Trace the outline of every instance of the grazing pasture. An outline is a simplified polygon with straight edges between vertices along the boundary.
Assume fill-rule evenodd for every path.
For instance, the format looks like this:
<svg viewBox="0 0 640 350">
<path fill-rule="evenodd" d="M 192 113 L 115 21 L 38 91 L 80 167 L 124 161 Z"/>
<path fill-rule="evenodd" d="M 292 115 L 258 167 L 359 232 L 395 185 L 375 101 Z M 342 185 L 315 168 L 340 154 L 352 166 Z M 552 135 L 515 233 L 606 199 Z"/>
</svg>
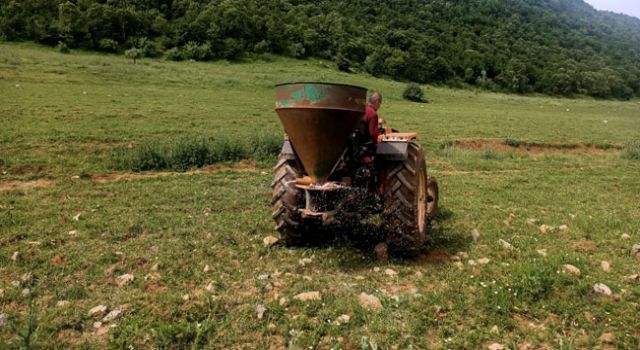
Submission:
<svg viewBox="0 0 640 350">
<path fill-rule="evenodd" d="M 538 349 L 639 349 L 640 255 L 633 246 L 640 243 L 640 101 L 621 102 L 508 95 L 423 86 L 428 103 L 412 103 L 401 98 L 405 83 L 340 72 L 329 62 L 261 56 L 249 62 L 181 63 L 144 59 L 135 64 L 121 56 L 76 52 L 64 54 L 34 45 L 1 43 L 0 54 L 0 348 L 225 349 L 477 349 L 481 348 Z M 412 260 L 378 260 L 371 250 L 372 238 L 365 232 L 339 232 L 328 242 L 305 247 L 286 247 L 269 241 L 274 232 L 270 204 L 271 165 L 274 161 L 273 141 L 283 134 L 275 113 L 273 84 L 289 81 L 332 81 L 365 86 L 384 95 L 381 115 L 396 129 L 419 132 L 427 153 L 428 171 L 439 179 L 441 197 L 440 213 L 432 228 L 432 240 L 421 256 Z M 150 158 L 168 160 L 164 166 L 135 167 Z M 204 162 L 192 161 L 204 153 Z"/>
</svg>

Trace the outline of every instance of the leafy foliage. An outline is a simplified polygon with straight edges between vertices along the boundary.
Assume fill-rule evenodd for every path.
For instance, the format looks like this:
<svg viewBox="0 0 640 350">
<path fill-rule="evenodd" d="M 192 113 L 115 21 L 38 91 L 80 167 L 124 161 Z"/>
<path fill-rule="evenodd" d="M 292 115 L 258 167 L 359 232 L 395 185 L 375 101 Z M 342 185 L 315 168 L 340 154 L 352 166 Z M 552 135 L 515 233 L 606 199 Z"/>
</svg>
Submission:
<svg viewBox="0 0 640 350">
<path fill-rule="evenodd" d="M 335 60 L 340 70 L 363 69 L 375 76 L 385 76 L 422 83 L 442 83 L 458 86 L 465 84 L 487 89 L 522 93 L 537 92 L 567 96 L 579 94 L 603 98 L 627 99 L 640 95 L 640 36 L 640 20 L 632 17 L 597 11 L 582 1 L 527 0 L 445 2 L 441 0 L 413 0 L 401 2 L 358 1 L 228 0 L 101 1 L 95 0 L 72 2 L 66 1 L 8 0 L 0 3 L 0 37 L 9 40 L 33 40 L 53 46 L 62 41 L 73 47 L 115 52 L 131 47 L 139 47 L 145 56 L 155 56 L 162 53 L 170 60 L 236 59 L 247 52 L 284 54 L 295 58 L 316 57 Z"/>
<path fill-rule="evenodd" d="M 415 84 L 409 84 L 405 89 L 403 93 L 403 98 L 409 100 L 409 101 L 420 102 L 425 102 L 424 93 L 422 89 L 419 85 Z"/>
</svg>

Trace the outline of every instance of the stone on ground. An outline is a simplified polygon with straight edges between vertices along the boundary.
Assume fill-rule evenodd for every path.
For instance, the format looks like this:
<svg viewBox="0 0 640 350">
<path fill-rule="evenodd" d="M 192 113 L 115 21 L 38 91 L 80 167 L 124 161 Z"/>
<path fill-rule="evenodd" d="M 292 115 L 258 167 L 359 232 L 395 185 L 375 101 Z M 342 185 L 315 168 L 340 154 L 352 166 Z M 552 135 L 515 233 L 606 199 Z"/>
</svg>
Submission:
<svg viewBox="0 0 640 350">
<path fill-rule="evenodd" d="M 360 305 L 364 308 L 375 310 L 383 308 L 383 307 L 380 300 L 376 296 L 367 294 L 368 293 L 363 292 L 359 295 L 358 300 Z"/>
<path fill-rule="evenodd" d="M 279 239 L 273 236 L 268 236 L 263 239 L 263 244 L 266 246 L 271 246 L 278 242 L 279 240 Z"/>
<path fill-rule="evenodd" d="M 502 239 L 501 238 L 498 242 L 503 249 L 508 250 L 512 250 L 513 248 L 512 244 Z"/>
<path fill-rule="evenodd" d="M 317 300 L 317 301 L 321 300 L 321 295 L 319 291 L 311 291 L 309 292 L 305 292 L 298 294 L 294 297 L 294 299 L 302 301 L 308 301 Z"/>
<path fill-rule="evenodd" d="M 116 284 L 120 287 L 124 286 L 130 283 L 134 280 L 134 276 L 131 274 L 125 274 L 118 276 L 116 279 Z"/>
<path fill-rule="evenodd" d="M 91 316 L 98 316 L 102 315 L 106 313 L 107 307 L 104 305 L 98 305 L 89 310 L 88 315 Z"/>
<path fill-rule="evenodd" d="M 611 296 L 612 294 L 612 292 L 610 288 L 606 285 L 602 283 L 598 283 L 594 285 L 594 288 L 593 288 L 596 293 L 607 296 Z"/>
<path fill-rule="evenodd" d="M 105 316 L 102 320 L 102 322 L 106 322 L 104 323 L 110 322 L 118 318 L 122 312 L 122 310 L 118 309 L 114 309 Z"/>
<path fill-rule="evenodd" d="M 604 272 L 609 272 L 610 270 L 610 263 L 607 261 L 602 261 L 601 263 L 601 267 Z"/>
<path fill-rule="evenodd" d="M 572 274 L 578 276 L 582 275 L 580 269 L 573 265 L 569 264 L 564 264 L 566 265 L 562 265 L 562 271 L 566 273 Z"/>
<path fill-rule="evenodd" d="M 471 233 L 471 236 L 474 242 L 479 240 L 481 235 L 480 236 L 480 232 L 476 229 L 473 229 Z"/>
</svg>

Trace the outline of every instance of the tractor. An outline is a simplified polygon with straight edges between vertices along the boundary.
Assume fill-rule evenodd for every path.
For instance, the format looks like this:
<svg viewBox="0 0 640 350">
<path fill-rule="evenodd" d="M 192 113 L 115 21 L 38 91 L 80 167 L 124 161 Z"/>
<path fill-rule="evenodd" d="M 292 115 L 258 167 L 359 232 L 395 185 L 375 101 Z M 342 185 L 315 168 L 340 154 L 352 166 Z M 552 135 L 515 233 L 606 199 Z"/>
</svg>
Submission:
<svg viewBox="0 0 640 350">
<path fill-rule="evenodd" d="M 357 226 L 374 216 L 378 216 L 386 250 L 392 254 L 412 256 L 418 254 L 429 238 L 430 223 L 436 213 L 438 201 L 438 185 L 436 179 L 427 173 L 424 149 L 417 143 L 418 133 L 400 133 L 388 128 L 384 129 L 373 148 L 369 147 L 370 155 L 357 141 L 357 126 L 365 112 L 367 100 L 367 89 L 358 86 L 319 82 L 297 82 L 276 85 L 276 112 L 285 130 L 284 142 L 274 169 L 272 204 L 273 208 L 272 217 L 285 244 L 302 244 L 319 228 L 340 228 Z"/>
</svg>

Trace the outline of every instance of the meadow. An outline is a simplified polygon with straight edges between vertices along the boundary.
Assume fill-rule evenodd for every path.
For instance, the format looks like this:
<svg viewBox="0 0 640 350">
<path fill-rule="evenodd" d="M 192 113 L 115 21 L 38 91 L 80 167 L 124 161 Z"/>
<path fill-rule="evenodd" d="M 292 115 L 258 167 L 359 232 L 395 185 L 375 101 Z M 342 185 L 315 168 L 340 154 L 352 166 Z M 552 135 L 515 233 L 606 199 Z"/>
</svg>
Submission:
<svg viewBox="0 0 640 350">
<path fill-rule="evenodd" d="M 239 62 L 171 62 L 144 58 L 135 64 L 121 56 L 73 51 L 70 55 L 30 44 L 0 43 L 0 349 L 530 349 L 640 349 L 640 257 L 631 248 L 640 242 L 640 101 L 611 101 L 511 95 L 423 86 L 429 103 L 413 103 L 401 99 L 406 83 L 339 72 L 332 63 L 314 59 L 296 60 L 266 55 Z M 441 194 L 439 215 L 432 228 L 432 240 L 419 258 L 378 260 L 365 233 L 339 232 L 334 240 L 304 248 L 264 244 L 264 238 L 276 235 L 270 209 L 273 153 L 254 151 L 265 140 L 278 139 L 283 133 L 274 111 L 274 84 L 289 81 L 328 81 L 360 85 L 383 93 L 382 116 L 396 129 L 419 132 L 428 160 L 428 172 L 438 178 Z M 138 172 L 118 162 L 122 152 L 134 152 L 144 145 L 157 144 L 160 148 L 200 139 L 221 140 L 244 149 L 201 166 Z M 362 292 L 379 298 L 382 308 L 364 308 L 358 300 Z M 298 300 L 304 292 L 319 292 L 319 300 Z M 596 292 L 596 284 L 607 285 L 611 293 Z"/>
</svg>

